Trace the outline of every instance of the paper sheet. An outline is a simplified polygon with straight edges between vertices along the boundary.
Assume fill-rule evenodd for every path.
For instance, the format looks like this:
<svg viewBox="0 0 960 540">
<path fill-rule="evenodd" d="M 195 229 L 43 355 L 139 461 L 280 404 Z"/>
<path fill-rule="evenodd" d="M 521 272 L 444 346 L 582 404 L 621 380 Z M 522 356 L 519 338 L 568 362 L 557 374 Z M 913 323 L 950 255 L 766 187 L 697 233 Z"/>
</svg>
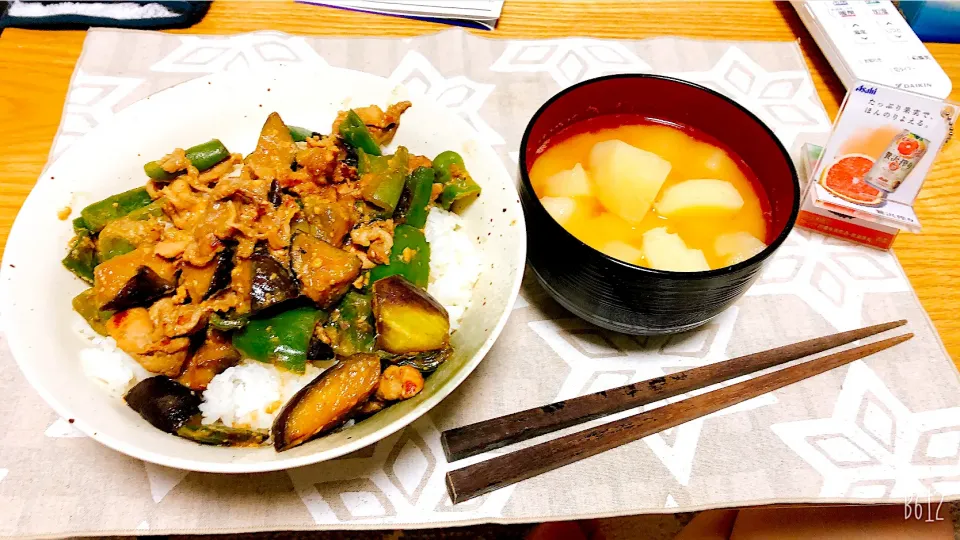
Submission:
<svg viewBox="0 0 960 540">
<path fill-rule="evenodd" d="M 495 27 L 503 6 L 503 0 L 465 0 L 461 1 L 449 0 L 341 0 L 337 1 L 315 0 L 300 0 L 305 3 L 309 3 L 360 11 L 413 18 L 466 26 L 480 27 L 491 30 Z"/>
</svg>

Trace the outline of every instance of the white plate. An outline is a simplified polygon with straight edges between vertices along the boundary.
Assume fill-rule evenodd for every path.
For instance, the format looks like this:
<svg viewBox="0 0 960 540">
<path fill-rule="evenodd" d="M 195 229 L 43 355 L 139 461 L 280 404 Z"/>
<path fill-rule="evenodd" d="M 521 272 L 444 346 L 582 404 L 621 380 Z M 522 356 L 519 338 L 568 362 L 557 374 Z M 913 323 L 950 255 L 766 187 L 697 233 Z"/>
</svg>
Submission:
<svg viewBox="0 0 960 540">
<path fill-rule="evenodd" d="M 341 456 L 382 439 L 418 418 L 455 389 L 476 367 L 503 328 L 518 292 L 525 260 L 526 240 L 523 216 L 514 184 L 494 150 L 476 139 L 473 129 L 456 115 L 381 78 L 356 71 L 329 68 L 308 70 L 283 66 L 254 71 L 216 74 L 188 82 L 151 96 L 124 109 L 77 142 L 42 174 L 18 215 L 7 244 L 0 276 L 0 297 L 7 301 L 2 310 L 10 348 L 28 381 L 62 417 L 76 420 L 73 425 L 103 444 L 134 457 L 166 466 L 199 471 L 241 473 L 277 470 L 306 465 Z M 286 122 L 326 132 L 339 109 L 377 104 L 381 106 L 406 98 L 414 104 L 405 114 L 393 145 L 403 144 L 416 154 L 432 156 L 448 148 L 459 152 L 484 193 L 463 215 L 487 263 L 475 289 L 473 301 L 453 339 L 456 354 L 427 380 L 425 390 L 415 398 L 393 406 L 352 427 L 278 454 L 271 448 L 224 448 L 199 445 L 154 429 L 119 399 L 111 398 L 81 371 L 78 352 L 87 344 L 73 328 L 77 319 L 69 301 L 87 286 L 60 265 L 72 232 L 70 221 L 59 221 L 56 213 L 67 205 L 74 209 L 73 218 L 84 205 L 145 183 L 142 164 L 174 149 L 218 138 L 233 152 L 253 151 L 260 128 L 269 111 L 278 111 Z"/>
</svg>

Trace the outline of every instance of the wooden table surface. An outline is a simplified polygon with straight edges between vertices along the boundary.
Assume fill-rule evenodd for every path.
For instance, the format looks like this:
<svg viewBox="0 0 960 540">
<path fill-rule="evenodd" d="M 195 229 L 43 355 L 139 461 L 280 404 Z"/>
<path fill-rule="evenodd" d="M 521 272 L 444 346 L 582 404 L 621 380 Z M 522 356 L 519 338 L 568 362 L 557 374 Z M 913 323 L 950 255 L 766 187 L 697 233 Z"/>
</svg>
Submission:
<svg viewBox="0 0 960 540">
<path fill-rule="evenodd" d="M 607 38 L 643 38 L 667 35 L 711 39 L 785 41 L 799 39 L 819 95 L 831 117 L 836 114 L 844 89 L 788 2 L 705 2 L 701 3 L 571 0 L 552 2 L 525 0 L 507 0 L 497 31 L 481 33 L 486 36 L 540 38 L 580 35 Z M 0 37 L 0 166 L 0 254 L 17 212 L 41 171 L 59 123 L 68 84 L 83 43 L 83 31 L 35 31 L 8 29 Z M 960 144 L 953 144 L 940 157 L 915 205 L 924 229 L 921 234 L 901 234 L 894 248 L 922 303 L 930 315 L 955 362 L 960 361 L 960 318 L 955 315 L 960 302 L 960 181 Z M 413 35 L 442 31 L 446 26 L 396 18 L 350 12 L 288 2 L 215 1 L 205 19 L 183 33 L 228 34 L 261 30 L 280 30 L 295 34 L 336 35 Z M 960 100 L 960 45 L 928 44 L 929 50 L 956 83 L 951 99 Z"/>
</svg>

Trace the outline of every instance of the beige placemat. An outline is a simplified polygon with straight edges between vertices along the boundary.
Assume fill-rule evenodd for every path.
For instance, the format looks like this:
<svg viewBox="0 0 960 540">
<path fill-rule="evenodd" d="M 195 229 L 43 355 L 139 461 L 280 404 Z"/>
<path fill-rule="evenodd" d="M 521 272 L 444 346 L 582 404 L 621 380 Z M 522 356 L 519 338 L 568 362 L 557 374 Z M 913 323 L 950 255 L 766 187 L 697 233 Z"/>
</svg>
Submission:
<svg viewBox="0 0 960 540">
<path fill-rule="evenodd" d="M 0 340 L 0 527 L 0 535 L 150 534 L 288 529 L 440 526 L 481 522 L 543 521 L 591 516 L 682 511 L 722 506 L 796 502 L 901 502 L 907 497 L 956 498 L 960 492 L 960 385 L 954 368 L 893 255 L 796 230 L 745 298 L 703 329 L 667 338 L 632 338 L 598 330 L 570 316 L 528 279 L 503 335 L 475 373 L 440 406 L 402 432 L 348 457 L 291 471 L 244 476 L 186 473 L 136 461 L 88 440 L 50 410 L 22 378 Z M 557 91 L 583 79 L 615 72 L 657 72 L 692 80 L 728 94 L 765 119 L 787 146 L 796 149 L 804 139 L 821 139 L 830 127 L 795 43 L 708 42 L 669 38 L 635 41 L 610 41 L 579 38 L 541 41 L 490 41 L 455 30 L 413 39 L 323 39 L 264 33 L 217 37 L 97 30 L 89 33 L 69 91 L 53 158 L 110 115 L 157 90 L 209 73 L 279 61 L 352 68 L 376 74 L 428 95 L 462 116 L 514 171 L 524 125 L 538 106 Z M 462 424 L 814 336 L 907 317 L 917 338 L 890 351 L 464 504 L 450 506 L 442 478 L 448 468 L 439 445 L 439 431 Z"/>
</svg>

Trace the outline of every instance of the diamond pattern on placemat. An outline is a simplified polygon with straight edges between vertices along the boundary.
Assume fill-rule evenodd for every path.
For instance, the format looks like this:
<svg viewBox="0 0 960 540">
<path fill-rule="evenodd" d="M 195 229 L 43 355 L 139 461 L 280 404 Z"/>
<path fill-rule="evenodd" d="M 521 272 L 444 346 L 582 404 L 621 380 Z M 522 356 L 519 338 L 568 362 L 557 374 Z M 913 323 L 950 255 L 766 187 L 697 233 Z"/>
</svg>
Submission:
<svg viewBox="0 0 960 540">
<path fill-rule="evenodd" d="M 688 71 L 666 73 L 672 76 L 700 84 L 724 94 L 749 109 L 771 127 L 787 148 L 791 148 L 798 135 L 806 133 L 823 133 L 829 131 L 830 122 L 817 99 L 815 90 L 807 72 L 803 69 L 769 72 L 737 46 L 730 46 L 711 69 L 696 72 Z"/>
<path fill-rule="evenodd" d="M 960 475 L 960 460 L 954 457 L 958 450 L 950 447 L 960 429 L 960 407 L 914 413 L 895 397 L 873 371 L 861 360 L 850 365 L 836 402 L 833 417 L 776 424 L 770 427 L 791 449 L 803 457 L 824 478 L 820 494 L 824 497 L 862 496 L 869 493 L 870 498 L 889 497 L 928 496 L 937 492 L 947 495 L 955 492 L 930 491 L 930 480 Z M 930 456 L 930 441 L 938 435 L 946 437 Z M 952 454 L 942 463 L 941 453 Z"/>
<path fill-rule="evenodd" d="M 494 89 L 494 85 L 478 83 L 464 76 L 457 76 L 447 79 L 439 72 L 426 57 L 419 53 L 410 50 L 403 58 L 388 79 L 392 83 L 405 86 L 409 92 L 427 97 L 438 104 L 448 108 L 472 126 L 479 140 L 490 145 L 501 145 L 505 142 L 502 136 L 481 118 L 479 111 Z"/>
<path fill-rule="evenodd" d="M 446 463 L 439 438 L 440 434 L 429 417 L 425 415 L 406 429 L 375 444 L 373 454 L 369 457 L 344 458 L 288 471 L 298 494 L 317 524 L 371 519 L 376 511 L 378 517 L 393 520 L 400 518 L 415 522 L 427 522 L 436 520 L 435 512 L 456 515 L 462 520 L 499 514 L 514 488 L 507 488 L 486 496 L 473 505 L 443 507 L 443 500 L 449 505 L 444 482 L 444 475 L 451 466 Z M 352 493 L 342 500 L 345 492 Z M 348 490 L 343 485 L 355 486 Z"/>
<path fill-rule="evenodd" d="M 151 71 L 160 72 L 208 74 L 224 71 L 248 69 L 271 63 L 303 63 L 318 66 L 326 65 L 325 61 L 309 43 L 306 38 L 292 36 L 276 32 L 261 32 L 223 37 L 195 36 L 178 36 L 180 43 L 177 48 L 149 67 Z"/>
<path fill-rule="evenodd" d="M 650 65 L 622 44 L 609 41 L 579 38 L 553 40 L 519 41 L 510 42 L 501 55 L 490 68 L 494 72 L 514 73 L 519 72 L 535 73 L 546 72 L 562 88 L 589 79 L 612 73 L 646 72 L 651 70 Z"/>
<path fill-rule="evenodd" d="M 909 283 L 889 253 L 847 243 L 827 242 L 825 236 L 799 234 L 795 230 L 790 236 L 790 242 L 785 243 L 767 265 L 757 283 L 747 291 L 747 296 L 795 295 L 838 330 L 847 330 L 862 326 L 863 302 L 866 293 L 892 293 L 910 290 Z"/>
<path fill-rule="evenodd" d="M 74 142 L 116 112 L 115 106 L 129 96 L 143 83 L 143 79 L 135 77 L 110 76 L 89 74 L 78 68 L 67 96 L 59 135 L 55 140 L 52 152 L 54 158 L 59 155 Z"/>
<path fill-rule="evenodd" d="M 348 456 L 281 474 L 215 477 L 138 463 L 94 444 L 44 407 L 18 405 L 36 397 L 17 373 L 0 337 L 0 391 L 16 399 L 0 402 L 0 483 L 10 522 L 0 522 L 4 534 L 59 536 L 112 533 L 228 532 L 240 522 L 244 529 L 358 528 L 456 524 L 479 521 L 542 521 L 587 516 L 673 511 L 716 504 L 762 504 L 821 498 L 901 502 L 904 495 L 960 495 L 960 390 L 955 375 L 893 255 L 804 231 L 793 231 L 745 298 L 701 329 L 672 337 L 633 337 L 606 332 L 574 318 L 553 301 L 529 273 L 500 340 L 465 384 L 428 414 L 396 434 Z M 757 114 L 786 145 L 826 134 L 830 126 L 795 44 L 707 42 L 688 40 L 615 41 L 581 38 L 532 41 L 487 40 L 458 31 L 402 40 L 311 38 L 268 32 L 230 36 L 196 36 L 92 30 L 69 91 L 52 157 L 121 108 L 161 88 L 210 73 L 276 63 L 300 63 L 319 70 L 329 62 L 345 68 L 361 67 L 446 106 L 475 129 L 479 141 L 494 145 L 508 171 L 517 172 L 520 138 L 531 113 L 561 88 L 608 73 L 655 71 L 670 74 L 721 91 Z M 804 384 L 805 395 L 787 392 L 766 395 L 559 471 L 452 506 L 443 479 L 452 466 L 443 458 L 439 430 L 720 360 L 783 344 L 787 334 L 799 339 L 909 315 L 916 337 L 894 365 L 886 356 L 851 365 L 840 388 L 824 378 Z M 52 496 L 24 472 L 43 462 L 45 475 L 58 479 L 56 500 L 70 501 L 71 512 L 43 512 Z M 108 485 L 91 485 L 76 473 L 93 461 Z M 87 493 L 109 492 L 110 513 L 104 513 L 102 500 Z M 589 483 L 569 471 L 594 470 Z M 454 464 L 459 467 L 489 456 L 483 455 Z"/>
</svg>

